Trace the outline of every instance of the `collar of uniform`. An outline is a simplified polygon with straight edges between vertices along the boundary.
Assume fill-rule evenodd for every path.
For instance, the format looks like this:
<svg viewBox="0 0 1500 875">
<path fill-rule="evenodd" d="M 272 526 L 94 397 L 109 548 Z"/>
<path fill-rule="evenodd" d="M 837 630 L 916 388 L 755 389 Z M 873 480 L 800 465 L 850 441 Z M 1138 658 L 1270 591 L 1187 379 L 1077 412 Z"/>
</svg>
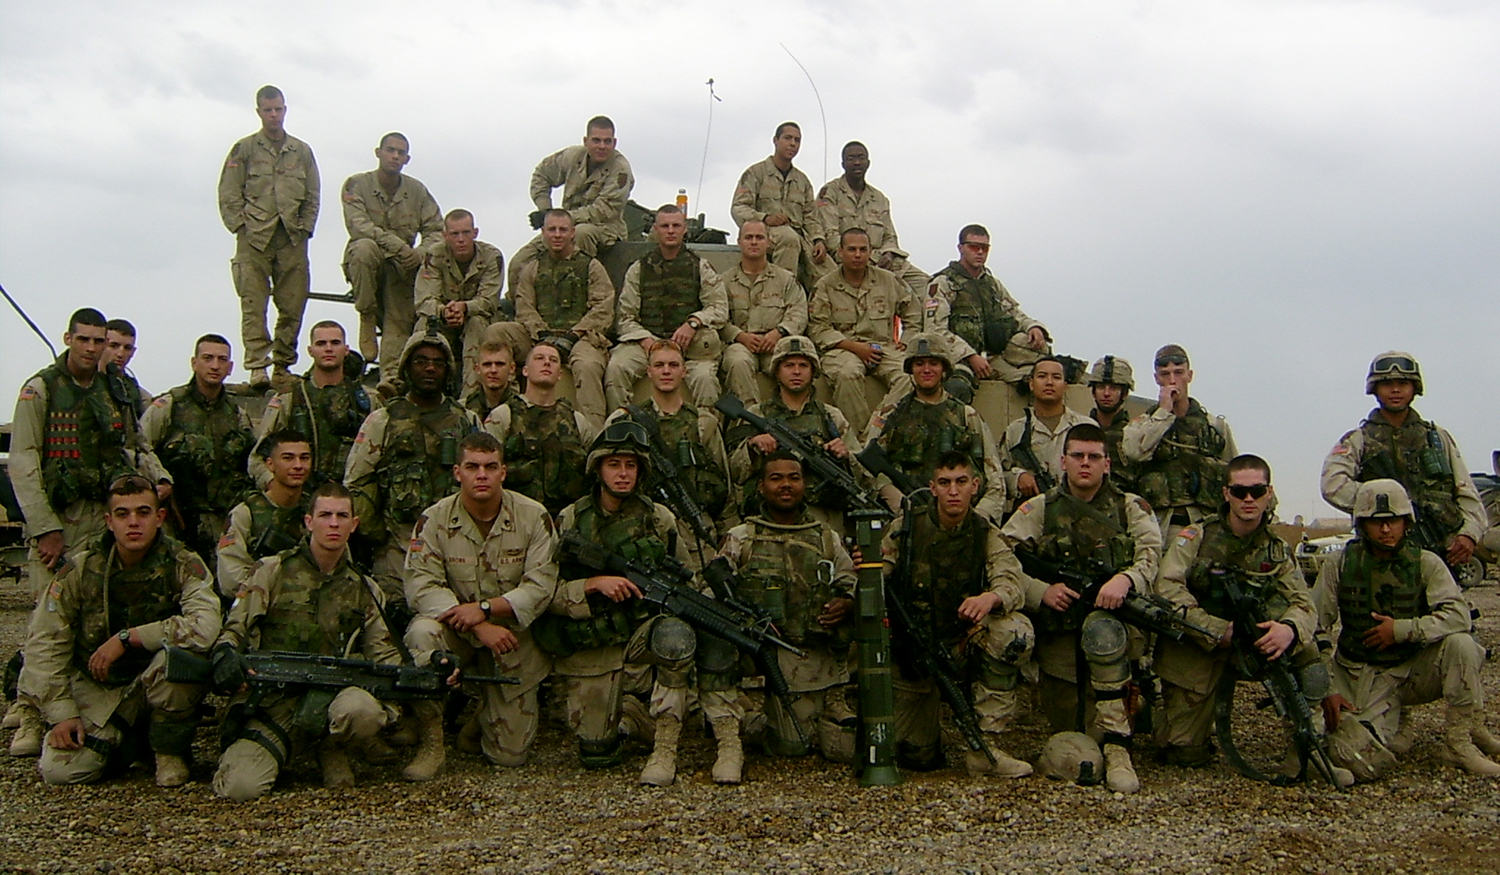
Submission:
<svg viewBox="0 0 1500 875">
<path fill-rule="evenodd" d="M 1407 410 L 1407 415 L 1402 428 L 1409 428 L 1417 426 L 1426 427 L 1427 423 L 1414 408 L 1409 406 Z M 1370 411 L 1365 420 L 1367 424 L 1380 425 L 1393 428 L 1381 415 L 1382 408 L 1376 407 Z"/>
<path fill-rule="evenodd" d="M 221 384 L 221 390 L 217 398 L 210 400 L 198 389 L 196 378 L 186 385 L 188 397 L 201 406 L 209 408 L 232 403 L 229 399 L 227 389 Z"/>
<path fill-rule="evenodd" d="M 293 151 L 297 149 L 298 141 L 288 133 L 284 133 L 284 138 L 279 147 L 266 137 L 265 132 L 261 130 L 256 133 L 256 143 L 273 154 L 278 154 L 288 151 Z"/>
<path fill-rule="evenodd" d="M 511 532 L 515 530 L 514 513 L 514 500 L 511 493 L 502 487 L 502 499 L 500 509 L 487 537 L 482 535 L 479 525 L 463 504 L 461 495 L 456 493 L 449 499 L 452 503 L 447 516 L 447 528 L 452 532 L 460 532 L 475 543 L 482 543 L 499 532 Z"/>
</svg>

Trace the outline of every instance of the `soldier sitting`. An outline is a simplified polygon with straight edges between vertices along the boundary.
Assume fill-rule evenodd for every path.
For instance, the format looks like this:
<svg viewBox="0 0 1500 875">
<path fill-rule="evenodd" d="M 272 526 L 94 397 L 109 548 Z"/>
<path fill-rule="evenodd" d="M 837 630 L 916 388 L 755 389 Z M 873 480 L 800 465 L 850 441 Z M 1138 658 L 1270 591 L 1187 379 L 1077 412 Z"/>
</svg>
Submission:
<svg viewBox="0 0 1500 875">
<path fill-rule="evenodd" d="M 256 438 L 258 443 L 277 431 L 292 429 L 308 438 L 314 457 L 307 483 L 314 488 L 325 481 L 343 481 L 347 458 L 365 419 L 378 404 L 378 397 L 372 398 L 360 382 L 364 367 L 364 360 L 347 346 L 344 329 L 338 322 L 323 319 L 310 328 L 308 352 L 313 366 L 289 387 L 269 401 L 257 427 Z M 258 486 L 264 489 L 271 477 L 259 453 L 251 453 L 249 469 Z"/>
<path fill-rule="evenodd" d="M 503 277 L 503 256 L 495 246 L 479 239 L 473 215 L 468 210 L 457 209 L 449 212 L 443 221 L 442 242 L 428 248 L 414 286 L 416 319 L 424 321 L 427 330 L 440 332 L 453 348 L 462 351 L 457 371 L 449 377 L 454 384 L 449 390 L 457 397 L 478 384 L 476 366 L 480 346 L 490 325 L 497 316 Z M 390 379 L 383 370 L 381 379 Z"/>
<path fill-rule="evenodd" d="M 1133 731 L 1125 700 L 1130 680 L 1130 658 L 1142 655 L 1144 641 L 1139 632 L 1132 632 L 1109 611 L 1120 606 L 1129 590 L 1147 594 L 1157 570 L 1162 537 L 1146 503 L 1137 496 L 1119 492 L 1108 480 L 1109 464 L 1103 433 L 1093 423 L 1074 426 L 1064 439 L 1063 483 L 1024 502 L 1001 529 L 1014 551 L 1027 551 L 1042 560 L 1103 583 L 1090 605 L 1082 600 L 1083 593 L 1059 581 L 1039 579 L 1022 571 L 1020 581 L 1037 635 L 1035 658 L 1042 676 L 1039 697 L 1054 732 L 1085 731 L 1102 746 L 1109 789 L 1125 793 L 1135 793 L 1140 787 L 1129 753 Z"/>
<path fill-rule="evenodd" d="M 310 536 L 305 543 L 263 560 L 240 592 L 213 649 L 215 686 L 235 693 L 226 720 L 226 739 L 232 739 L 220 758 L 212 786 L 219 797 L 239 802 L 258 798 L 270 790 L 284 765 L 305 745 L 316 744 L 325 788 L 352 786 L 354 778 L 347 754 L 351 744 L 373 755 L 383 747 L 376 734 L 397 716 L 396 709 L 354 685 L 338 691 L 315 689 L 260 690 L 247 687 L 248 670 L 242 654 L 244 650 L 301 653 L 395 664 L 400 660 L 381 612 L 385 599 L 373 582 L 352 565 L 347 540 L 358 525 L 349 492 L 340 484 L 329 481 L 316 489 L 304 521 Z"/>
<path fill-rule="evenodd" d="M 590 422 L 565 399 L 556 396 L 556 386 L 563 365 L 559 348 L 547 340 L 531 347 L 521 373 L 527 380 L 525 390 L 490 412 L 483 427 L 503 445 L 507 465 L 506 480 L 512 490 L 540 502 L 553 514 L 559 513 L 586 493 L 585 459 L 595 431 Z"/>
<path fill-rule="evenodd" d="M 108 489 L 106 534 L 66 558 L 31 618 L 19 690 L 37 704 L 50 728 L 40 762 L 41 777 L 48 784 L 88 783 L 102 778 L 111 767 L 128 766 L 137 747 L 125 734 L 142 728 L 155 752 L 156 784 L 174 788 L 189 781 L 188 761 L 196 725 L 196 706 L 204 691 L 200 686 L 167 682 L 163 647 L 169 645 L 204 653 L 220 630 L 219 607 L 210 575 L 200 558 L 161 530 L 166 514 L 150 481 L 132 474 L 116 480 Z"/>
<path fill-rule="evenodd" d="M 730 530 L 720 551 L 739 572 L 740 597 L 763 608 L 785 640 L 807 652 L 805 658 L 780 649 L 776 654 L 790 691 L 789 704 L 772 695 L 764 696 L 766 750 L 775 756 L 807 755 L 809 739 L 826 760 L 848 764 L 855 760 L 854 718 L 843 699 L 849 679 L 850 623 L 855 578 L 853 564 L 841 541 L 841 530 L 829 527 L 807 513 L 802 465 L 792 454 L 776 451 L 762 457 L 756 482 L 761 511 Z M 719 749 L 712 776 L 717 783 L 735 784 L 741 781 L 743 758 L 739 736 L 746 713 L 738 698 L 738 672 L 710 673 L 700 662 L 699 679 L 704 713 L 710 718 Z M 741 672 L 759 674 L 742 659 Z"/>
<path fill-rule="evenodd" d="M 226 394 L 223 383 L 233 370 L 229 341 L 219 335 L 209 334 L 197 339 L 191 364 L 194 377 L 190 383 L 170 390 L 154 401 L 141 420 L 142 438 L 158 449 L 162 463 L 172 475 L 174 487 L 170 494 L 178 528 L 177 536 L 192 550 L 212 563 L 219 535 L 224 531 L 229 511 L 254 489 L 247 468 L 254 442 L 253 427 L 247 413 Z"/>
<path fill-rule="evenodd" d="M 929 483 L 930 501 L 910 503 L 907 511 L 887 533 L 881 550 L 889 589 L 902 603 L 921 636 L 953 654 L 967 675 L 952 680 L 971 685 L 978 726 L 990 753 L 970 750 L 965 763 L 969 774 L 1020 778 L 1032 774 L 1032 766 L 1007 754 L 1000 741 L 1016 712 L 1021 668 L 1029 658 L 1034 640 L 1033 624 L 1020 612 L 1025 600 L 1019 584 L 1021 570 L 1011 550 L 997 528 L 972 510 L 980 482 L 970 456 L 953 450 L 939 457 Z M 944 762 L 939 725 L 940 695 L 934 678 L 920 669 L 917 638 L 905 627 L 892 629 L 892 652 L 895 668 L 897 758 L 903 767 L 920 771 L 938 768 Z"/>
<path fill-rule="evenodd" d="M 1067 384 L 1065 365 L 1058 358 L 1047 356 L 1032 364 L 1027 383 L 1032 404 L 1023 410 L 1023 415 L 1008 425 L 999 444 L 1002 466 L 1005 471 L 1007 490 L 1018 503 L 1055 485 L 1061 478 L 1062 441 L 1073 425 L 1091 422 L 1090 418 L 1071 410 L 1065 403 Z"/>
<path fill-rule="evenodd" d="M 511 345 L 518 358 L 524 360 L 534 342 L 549 339 L 558 350 L 574 381 L 578 409 L 598 428 L 606 416 L 604 384 L 607 351 L 611 344 L 606 334 L 612 329 L 615 316 L 615 290 L 607 272 L 599 261 L 577 248 L 574 221 L 566 209 L 547 210 L 541 234 L 546 242 L 546 254 L 526 264 L 512 290 L 516 311 L 515 322 L 497 322 L 490 331 Z"/>
<path fill-rule="evenodd" d="M 748 404 L 760 398 L 755 376 L 758 371 L 772 372 L 772 353 L 781 338 L 804 334 L 808 317 L 807 297 L 794 272 L 770 263 L 766 255 L 768 240 L 767 227 L 761 219 L 743 222 L 739 232 L 740 260 L 723 276 L 730 314 L 719 334 L 725 349 L 720 363 L 727 389 Z"/>
<path fill-rule="evenodd" d="M 864 438 L 864 444 L 879 443 L 895 467 L 915 484 L 925 484 L 930 480 L 938 458 L 948 451 L 958 451 L 970 456 L 979 479 L 978 509 L 992 519 L 1001 520 L 1005 510 L 1006 483 L 990 429 L 973 408 L 948 394 L 943 385 L 953 366 L 949 351 L 942 338 L 934 334 L 912 335 L 904 367 L 914 385 L 911 392 L 897 399 L 888 399 L 872 418 Z M 884 476 L 879 481 L 882 494 L 894 510 L 900 505 L 901 489 Z"/>
<path fill-rule="evenodd" d="M 1409 534 L 1414 514 L 1413 503 L 1399 482 L 1376 478 L 1359 485 L 1351 508 L 1359 538 L 1322 565 L 1312 596 L 1321 629 L 1336 637 L 1337 644 L 1329 664 L 1333 692 L 1323 703 L 1327 723 L 1334 728 L 1330 736 L 1330 757 L 1364 782 L 1382 777 L 1395 763 L 1389 751 L 1406 752 L 1400 736 L 1405 708 L 1441 699 L 1446 702 L 1445 754 L 1449 760 L 1472 774 L 1500 778 L 1500 741 L 1483 725 L 1484 693 L 1479 677 L 1486 651 L 1473 635 L 1468 605 L 1440 556 L 1422 548 Z"/>
<path fill-rule="evenodd" d="M 474 364 L 477 383 L 464 398 L 463 406 L 483 419 L 495 408 L 507 402 L 517 394 L 512 378 L 515 368 L 513 348 L 501 339 L 495 329 L 504 323 L 497 323 L 490 326 L 479 348 L 478 357 Z"/>
<path fill-rule="evenodd" d="M 746 169 L 737 182 L 731 209 L 733 220 L 742 227 L 751 220 L 761 221 L 770 228 L 771 261 L 796 275 L 801 275 L 804 260 L 815 277 L 831 268 L 821 217 L 816 207 L 814 191 L 807 176 L 791 163 L 800 150 L 802 134 L 799 124 L 790 121 L 778 124 L 773 140 L 774 154 Z"/>
<path fill-rule="evenodd" d="M 1163 637 L 1157 643 L 1153 667 L 1162 679 L 1166 708 L 1158 734 L 1166 763 L 1196 767 L 1211 761 L 1213 749 L 1208 739 L 1214 723 L 1214 694 L 1229 663 L 1229 648 L 1233 639 L 1233 608 L 1216 575 L 1222 572 L 1243 575 L 1256 584 L 1261 604 L 1270 620 L 1259 625 L 1255 647 L 1269 660 L 1285 659 L 1294 664 L 1313 707 L 1317 708 L 1328 688 L 1328 673 L 1322 662 L 1316 638 L 1317 624 L 1308 587 L 1287 544 L 1270 527 L 1275 496 L 1268 463 L 1256 455 L 1241 455 L 1230 461 L 1219 514 L 1182 530 L 1166 551 L 1155 589 L 1196 624 L 1219 633 L 1216 637 L 1198 635 L 1180 642 Z M 1294 777 L 1300 769 L 1301 763 L 1292 758 L 1288 764 Z"/>
<path fill-rule="evenodd" d="M 219 594 L 227 601 L 233 599 L 254 572 L 257 561 L 295 547 L 302 541 L 306 533 L 304 517 L 310 510 L 304 496 L 304 486 L 311 472 L 312 451 L 307 440 L 301 433 L 286 428 L 262 439 L 257 449 L 272 477 L 263 491 L 255 492 L 231 510 L 227 527 L 218 544 L 217 565 Z"/>
</svg>

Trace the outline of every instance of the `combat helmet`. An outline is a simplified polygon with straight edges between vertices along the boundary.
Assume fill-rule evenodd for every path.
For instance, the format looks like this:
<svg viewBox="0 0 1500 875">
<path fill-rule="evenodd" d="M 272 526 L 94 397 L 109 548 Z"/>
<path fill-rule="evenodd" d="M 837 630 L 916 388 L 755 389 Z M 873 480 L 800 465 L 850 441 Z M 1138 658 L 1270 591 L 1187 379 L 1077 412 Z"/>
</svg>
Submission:
<svg viewBox="0 0 1500 875">
<path fill-rule="evenodd" d="M 451 345 L 445 336 L 436 333 L 414 334 L 409 338 L 403 347 L 400 358 L 398 372 L 403 378 L 410 359 L 418 348 L 422 346 L 433 346 L 438 348 L 442 351 L 448 365 L 450 378 L 454 372 L 454 357 Z"/>
<path fill-rule="evenodd" d="M 1402 517 L 1412 518 L 1413 514 L 1413 506 L 1405 489 L 1398 481 L 1391 479 L 1378 479 L 1360 483 L 1353 502 L 1352 514 L 1356 520 Z"/>
<path fill-rule="evenodd" d="M 1086 786 L 1100 783 L 1105 777 L 1102 751 L 1097 743 L 1085 733 L 1068 731 L 1054 734 L 1049 738 L 1037 763 L 1037 770 L 1050 779 L 1069 781 Z"/>
<path fill-rule="evenodd" d="M 936 333 L 925 332 L 913 334 L 906 340 L 906 357 L 902 367 L 909 375 L 912 371 L 913 361 L 922 358 L 935 358 L 942 362 L 946 373 L 952 373 L 954 363 L 946 341 Z"/>
<path fill-rule="evenodd" d="M 596 475 L 600 464 L 605 457 L 613 455 L 633 455 L 637 458 L 639 477 L 643 479 L 650 466 L 651 441 L 646 429 L 638 423 L 629 419 L 621 419 L 607 425 L 591 446 L 585 465 L 586 473 Z"/>
<path fill-rule="evenodd" d="M 1134 391 L 1133 370 L 1128 360 L 1111 355 L 1106 355 L 1094 363 L 1088 374 L 1088 382 L 1090 386 L 1101 384 L 1121 385 L 1128 391 Z"/>
<path fill-rule="evenodd" d="M 821 374 L 821 361 L 815 345 L 808 337 L 799 335 L 792 335 L 782 338 L 777 342 L 773 350 L 770 370 L 773 375 L 782 361 L 787 358 L 797 356 L 805 357 L 811 362 L 814 376 Z"/>
<path fill-rule="evenodd" d="M 1419 364 L 1411 354 L 1401 351 L 1391 350 L 1380 354 L 1372 360 L 1366 379 L 1366 395 L 1373 395 L 1377 383 L 1386 380 L 1408 380 L 1413 382 L 1416 396 L 1423 394 L 1423 382 Z"/>
</svg>

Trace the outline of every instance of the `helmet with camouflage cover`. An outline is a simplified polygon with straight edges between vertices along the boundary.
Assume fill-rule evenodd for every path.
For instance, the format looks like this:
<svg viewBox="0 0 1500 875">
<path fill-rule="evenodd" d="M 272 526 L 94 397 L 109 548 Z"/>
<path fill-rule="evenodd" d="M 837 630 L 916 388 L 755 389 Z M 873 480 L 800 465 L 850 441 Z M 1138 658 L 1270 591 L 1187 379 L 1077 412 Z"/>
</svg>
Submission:
<svg viewBox="0 0 1500 875">
<path fill-rule="evenodd" d="M 632 455 L 637 458 L 638 470 L 644 475 L 650 464 L 650 438 L 645 428 L 638 423 L 628 419 L 622 419 L 609 424 L 595 440 L 586 459 L 585 468 L 588 474 L 597 474 L 599 466 L 603 459 L 612 455 Z"/>
<path fill-rule="evenodd" d="M 450 376 L 453 374 L 454 362 L 454 357 L 451 345 L 445 337 L 436 333 L 413 334 L 406 343 L 402 350 L 398 372 L 403 378 L 411 358 L 417 349 L 423 346 L 431 346 L 436 347 L 442 351 L 448 367 Z"/>
<path fill-rule="evenodd" d="M 1134 391 L 1133 370 L 1128 360 L 1111 355 L 1106 355 L 1094 363 L 1088 374 L 1088 382 L 1090 386 L 1101 384 L 1106 384 L 1123 386 L 1128 391 Z"/>
<path fill-rule="evenodd" d="M 1389 518 L 1405 516 L 1409 518 L 1413 516 L 1413 506 L 1407 492 L 1400 482 L 1392 479 L 1377 479 L 1362 483 L 1358 486 L 1353 505 L 1352 514 L 1356 519 Z"/>
<path fill-rule="evenodd" d="M 910 375 L 914 360 L 924 358 L 936 358 L 944 364 L 945 373 L 953 370 L 954 363 L 946 341 L 936 333 L 924 332 L 911 335 L 906 340 L 906 356 L 903 366 L 904 371 Z"/>
<path fill-rule="evenodd" d="M 770 371 L 774 375 L 781 362 L 788 357 L 799 356 L 809 359 L 812 365 L 814 376 L 821 373 L 820 358 L 815 345 L 807 336 L 792 335 L 779 339 L 773 350 Z"/>
<path fill-rule="evenodd" d="M 1099 745 L 1089 736 L 1082 732 L 1058 732 L 1049 738 L 1037 763 L 1038 771 L 1050 779 L 1070 781 L 1085 786 L 1100 783 L 1104 777 L 1103 755 Z"/>
<path fill-rule="evenodd" d="M 1413 382 L 1416 395 L 1423 395 L 1423 382 L 1419 364 L 1411 354 L 1401 351 L 1391 350 L 1378 355 L 1372 360 L 1366 379 L 1366 395 L 1373 395 L 1377 384 L 1386 380 L 1407 380 Z"/>
</svg>

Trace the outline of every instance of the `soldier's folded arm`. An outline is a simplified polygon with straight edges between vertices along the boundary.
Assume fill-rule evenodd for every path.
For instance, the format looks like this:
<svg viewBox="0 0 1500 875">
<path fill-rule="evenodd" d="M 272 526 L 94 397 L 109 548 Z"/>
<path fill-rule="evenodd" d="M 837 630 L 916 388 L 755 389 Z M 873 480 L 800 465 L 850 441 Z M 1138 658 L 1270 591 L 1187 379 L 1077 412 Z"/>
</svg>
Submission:
<svg viewBox="0 0 1500 875">
<path fill-rule="evenodd" d="M 187 561 L 177 570 L 183 586 L 179 599 L 180 614 L 162 620 L 133 627 L 144 649 L 153 652 L 160 650 L 167 644 L 199 652 L 207 652 L 221 631 L 221 604 L 214 586 L 214 579 L 200 559 Z"/>
<path fill-rule="evenodd" d="M 1026 599 L 1021 580 L 1023 573 L 1018 560 L 1005 538 L 994 526 L 986 525 L 986 564 L 988 591 L 999 597 L 999 604 L 990 613 L 1001 615 L 1019 610 L 1025 606 Z"/>
<path fill-rule="evenodd" d="M 1429 551 L 1423 551 L 1421 555 L 1421 573 L 1430 612 L 1412 619 L 1396 619 L 1394 631 L 1397 643 L 1408 642 L 1423 644 L 1433 644 L 1452 634 L 1466 633 L 1473 627 L 1468 603 L 1441 557 Z"/>
<path fill-rule="evenodd" d="M 1157 446 L 1176 420 L 1175 416 L 1170 410 L 1158 409 L 1149 416 L 1141 415 L 1134 418 L 1125 426 L 1121 440 L 1120 451 L 1123 459 L 1130 462 L 1144 462 L 1151 459 Z"/>
</svg>

